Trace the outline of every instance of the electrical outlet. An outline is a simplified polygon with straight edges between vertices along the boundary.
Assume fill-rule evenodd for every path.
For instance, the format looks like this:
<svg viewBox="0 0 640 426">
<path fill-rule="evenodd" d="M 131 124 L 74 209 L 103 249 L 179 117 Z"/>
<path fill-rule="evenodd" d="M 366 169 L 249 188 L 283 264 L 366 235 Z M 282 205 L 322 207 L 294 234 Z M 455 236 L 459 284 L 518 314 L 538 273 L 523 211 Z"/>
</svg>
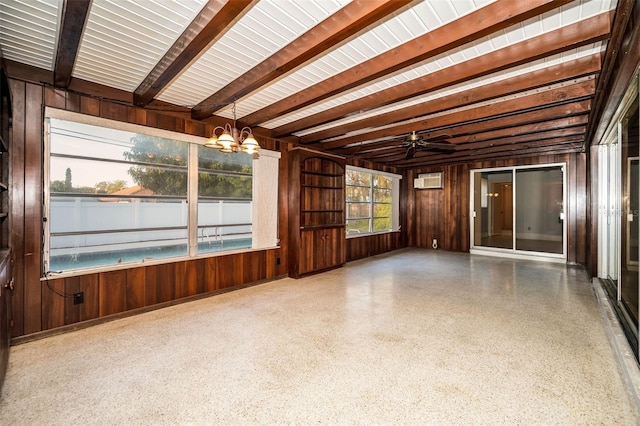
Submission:
<svg viewBox="0 0 640 426">
<path fill-rule="evenodd" d="M 84 303 L 84 294 L 83 292 L 73 293 L 73 301 L 74 305 L 80 304 Z"/>
<path fill-rule="evenodd" d="M 276 265 L 280 265 L 281 264 L 281 260 L 280 257 L 277 257 L 276 260 Z"/>
</svg>

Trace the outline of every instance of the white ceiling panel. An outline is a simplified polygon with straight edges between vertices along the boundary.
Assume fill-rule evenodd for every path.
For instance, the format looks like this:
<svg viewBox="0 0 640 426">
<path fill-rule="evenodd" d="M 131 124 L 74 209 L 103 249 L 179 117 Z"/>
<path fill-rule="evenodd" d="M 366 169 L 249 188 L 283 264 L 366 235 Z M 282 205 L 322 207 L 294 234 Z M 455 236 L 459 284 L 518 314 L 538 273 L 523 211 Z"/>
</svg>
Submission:
<svg viewBox="0 0 640 426">
<path fill-rule="evenodd" d="M 206 0 L 93 0 L 88 20 L 78 54 L 73 73 L 74 77 L 102 84 L 131 92 L 135 90 L 202 8 Z"/>
<path fill-rule="evenodd" d="M 453 66 L 496 50 L 542 34 L 593 16 L 606 10 L 612 4 L 608 1 L 596 1 L 600 7 L 589 7 L 586 12 L 582 7 L 591 0 L 584 0 L 580 2 L 571 3 L 566 7 L 560 9 L 558 22 L 563 24 L 555 27 L 550 27 L 551 19 L 543 26 L 544 16 L 535 17 L 516 25 L 428 60 L 411 68 L 373 83 L 369 83 L 366 87 L 356 88 L 329 99 L 291 113 L 265 123 L 260 123 L 263 127 L 274 128 L 352 101 L 365 97 L 376 91 L 400 84 L 410 79 L 414 79 Z M 274 102 L 275 94 L 271 94 L 270 100 L 263 99 L 262 102 L 256 102 L 253 98 L 265 96 L 271 88 L 276 87 L 288 79 L 284 79 L 279 82 L 251 97 L 241 102 L 250 106 L 267 105 Z M 450 9 L 438 4 L 438 8 L 450 13 Z M 601 43 L 595 48 L 600 49 Z"/>
<path fill-rule="evenodd" d="M 259 2 L 187 70 L 170 85 L 158 98 L 164 101 L 180 105 L 195 105 L 220 89 L 285 46 L 349 2 L 345 0 L 308 0 L 304 1 L 288 0 L 264 0 Z"/>
<path fill-rule="evenodd" d="M 52 71 L 54 66 L 58 25 L 60 12 L 58 0 L 0 0 L 0 47 L 3 57 L 7 59 Z"/>
<path fill-rule="evenodd" d="M 419 96 L 379 108 L 370 110 L 360 114 L 355 114 L 345 118 L 299 132 L 295 133 L 296 136 L 302 136 L 363 119 L 380 115 L 403 108 L 434 100 L 443 97 L 507 79 L 562 63 L 567 62 L 583 57 L 590 56 L 594 54 L 602 53 L 604 49 L 600 42 L 595 44 L 537 60 L 537 61 L 511 68 L 507 70 L 487 76 L 478 78 Z"/>
<path fill-rule="evenodd" d="M 270 86 L 244 98 L 237 104 L 237 113 L 239 117 L 249 114 L 283 98 L 279 93 L 286 93 L 297 92 L 348 69 L 450 22 L 493 2 L 493 0 L 470 2 L 461 2 L 457 5 L 458 11 L 450 3 L 439 0 L 426 0 L 402 12 L 394 14 L 392 18 L 362 34 L 344 45 L 302 68 L 281 79 Z M 231 109 L 227 107 L 216 114 L 230 118 Z M 375 46 L 374 50 L 368 46 Z"/>
</svg>

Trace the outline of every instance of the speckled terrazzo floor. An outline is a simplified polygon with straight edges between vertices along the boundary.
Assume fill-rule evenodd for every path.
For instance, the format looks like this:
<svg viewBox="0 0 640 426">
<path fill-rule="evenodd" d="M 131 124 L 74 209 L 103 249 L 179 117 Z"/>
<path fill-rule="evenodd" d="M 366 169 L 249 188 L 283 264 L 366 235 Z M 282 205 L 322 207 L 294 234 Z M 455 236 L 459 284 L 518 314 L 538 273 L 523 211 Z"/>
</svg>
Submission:
<svg viewBox="0 0 640 426">
<path fill-rule="evenodd" d="M 576 424 L 637 425 L 639 419 L 626 393 L 591 285 L 580 269 L 558 265 L 411 249 L 348 264 L 345 268 L 299 280 L 284 279 L 12 347 L 7 378 L 0 401 L 0 425 L 87 424 L 349 424 Z"/>
</svg>

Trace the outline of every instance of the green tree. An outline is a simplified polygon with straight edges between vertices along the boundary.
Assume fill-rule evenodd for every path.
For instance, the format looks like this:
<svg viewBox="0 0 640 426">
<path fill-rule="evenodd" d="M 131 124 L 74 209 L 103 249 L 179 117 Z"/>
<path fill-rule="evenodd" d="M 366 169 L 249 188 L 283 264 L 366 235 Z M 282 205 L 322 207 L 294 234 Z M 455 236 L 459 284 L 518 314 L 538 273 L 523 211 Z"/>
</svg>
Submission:
<svg viewBox="0 0 640 426">
<path fill-rule="evenodd" d="M 112 194 L 123 189 L 127 187 L 126 181 L 120 179 L 113 181 L 103 181 L 95 184 L 95 193 L 101 193 Z"/>
<path fill-rule="evenodd" d="M 65 172 L 64 191 L 67 192 L 72 192 L 72 187 L 73 189 L 72 182 L 72 176 L 71 169 L 67 168 Z"/>
<path fill-rule="evenodd" d="M 132 138 L 132 148 L 124 154 L 125 159 L 145 164 L 132 166 L 129 170 L 129 174 L 138 185 L 151 190 L 156 194 L 167 195 L 186 195 L 187 189 L 187 168 L 188 144 L 163 138 L 139 134 Z M 250 174 L 252 170 L 251 163 L 251 157 L 244 154 L 226 154 L 209 148 L 201 147 L 198 157 L 199 176 L 198 191 L 200 196 L 246 198 L 250 199 L 252 195 L 252 178 L 241 174 Z M 180 166 L 184 169 L 176 169 L 172 166 Z"/>
<path fill-rule="evenodd" d="M 131 139 L 132 145 L 131 149 L 123 154 L 126 160 L 145 164 L 136 165 L 131 167 L 128 172 L 135 182 L 142 187 L 147 188 L 160 195 L 187 195 L 187 144 L 163 138 L 141 134 L 138 134 Z M 183 170 L 171 167 L 165 168 L 161 166 L 183 166 Z"/>
</svg>

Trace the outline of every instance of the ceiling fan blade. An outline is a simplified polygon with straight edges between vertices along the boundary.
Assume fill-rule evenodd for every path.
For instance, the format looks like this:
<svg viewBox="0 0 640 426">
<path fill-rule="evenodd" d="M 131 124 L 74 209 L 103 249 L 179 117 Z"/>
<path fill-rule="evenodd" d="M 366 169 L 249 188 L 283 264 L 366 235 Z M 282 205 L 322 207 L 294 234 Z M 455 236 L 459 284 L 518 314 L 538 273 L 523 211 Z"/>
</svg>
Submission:
<svg viewBox="0 0 640 426">
<path fill-rule="evenodd" d="M 406 160 L 410 159 L 414 157 L 416 149 L 415 150 L 415 146 L 411 145 L 407 150 L 407 152 L 405 158 Z"/>
<path fill-rule="evenodd" d="M 423 148 L 428 149 L 433 149 L 447 151 L 453 151 L 456 149 L 456 145 L 454 144 L 443 142 L 425 142 L 422 146 Z"/>
</svg>

